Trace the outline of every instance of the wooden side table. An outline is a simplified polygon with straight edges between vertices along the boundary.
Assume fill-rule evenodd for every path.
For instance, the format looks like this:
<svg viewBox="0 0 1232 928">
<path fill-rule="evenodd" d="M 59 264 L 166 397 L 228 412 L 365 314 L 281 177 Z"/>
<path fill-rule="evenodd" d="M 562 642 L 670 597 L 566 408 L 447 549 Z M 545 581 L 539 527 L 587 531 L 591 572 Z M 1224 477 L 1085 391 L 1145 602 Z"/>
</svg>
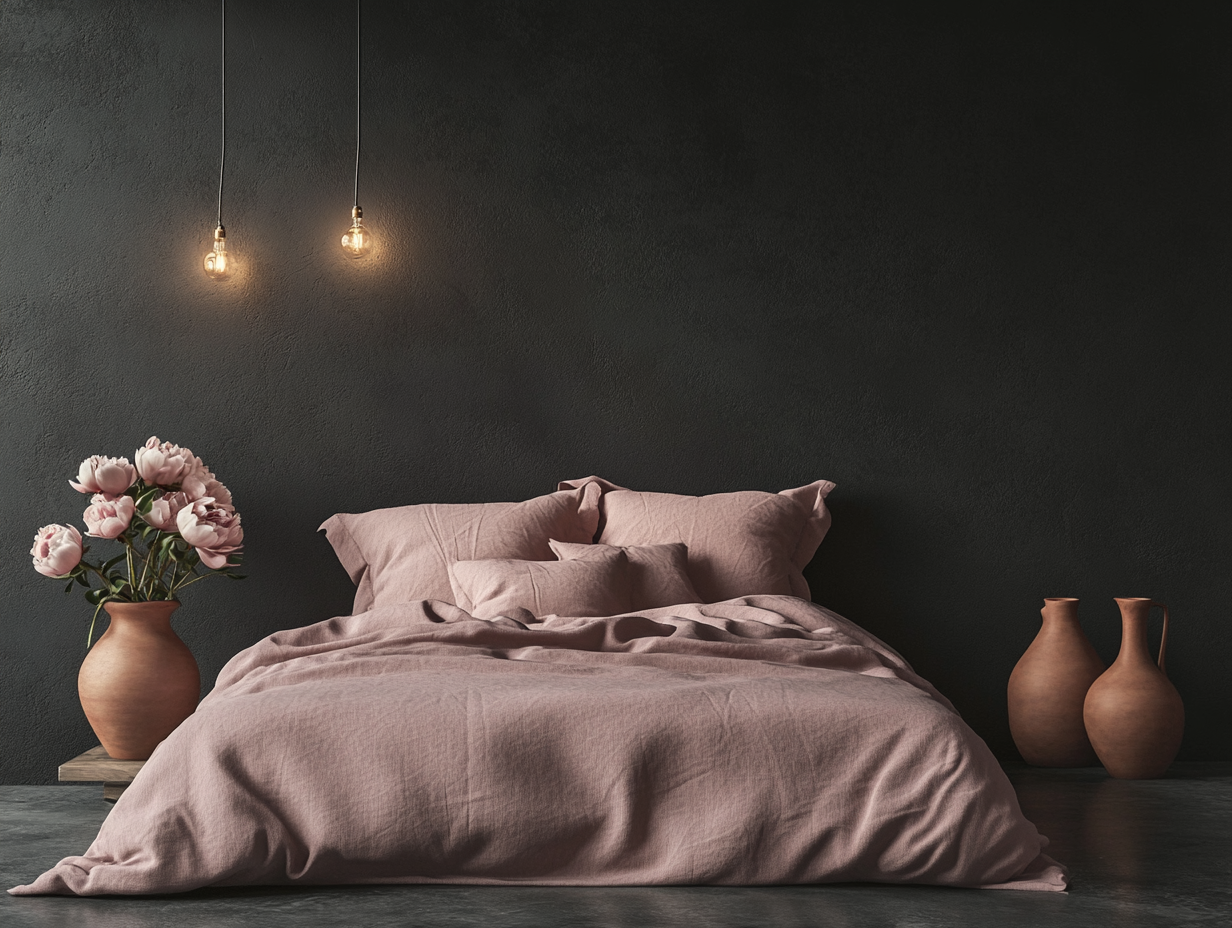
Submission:
<svg viewBox="0 0 1232 928">
<path fill-rule="evenodd" d="M 103 782 L 103 799 L 113 801 L 119 798 L 138 772 L 145 765 L 146 760 L 115 760 L 108 755 L 101 744 L 60 765 L 58 771 L 58 779 L 62 782 Z"/>
</svg>

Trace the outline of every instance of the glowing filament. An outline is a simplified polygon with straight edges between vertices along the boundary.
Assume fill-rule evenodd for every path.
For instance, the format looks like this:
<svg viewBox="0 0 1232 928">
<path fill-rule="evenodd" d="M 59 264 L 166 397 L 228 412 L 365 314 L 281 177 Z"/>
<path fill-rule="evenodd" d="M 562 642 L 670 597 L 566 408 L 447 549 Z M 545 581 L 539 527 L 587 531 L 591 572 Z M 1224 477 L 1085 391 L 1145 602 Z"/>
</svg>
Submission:
<svg viewBox="0 0 1232 928">
<path fill-rule="evenodd" d="M 206 255 L 204 261 L 204 269 L 207 276 L 217 280 L 225 280 L 229 275 L 229 265 L 226 245 L 225 228 L 220 224 L 215 231 L 213 250 Z"/>
<path fill-rule="evenodd" d="M 361 258 L 370 251 L 373 243 L 371 231 L 363 227 L 362 218 L 362 209 L 357 206 L 352 209 L 353 221 L 351 227 L 342 235 L 341 244 L 345 254 L 350 258 Z"/>
</svg>

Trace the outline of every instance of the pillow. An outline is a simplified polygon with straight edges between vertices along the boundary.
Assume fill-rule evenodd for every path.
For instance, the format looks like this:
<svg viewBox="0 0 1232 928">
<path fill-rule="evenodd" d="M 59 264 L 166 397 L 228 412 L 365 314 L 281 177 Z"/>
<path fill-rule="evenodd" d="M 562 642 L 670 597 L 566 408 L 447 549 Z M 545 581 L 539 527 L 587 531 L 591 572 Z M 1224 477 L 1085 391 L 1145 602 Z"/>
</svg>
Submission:
<svg viewBox="0 0 1232 928">
<path fill-rule="evenodd" d="M 593 477 L 560 483 L 561 489 L 600 484 L 603 489 L 598 544 L 632 546 L 682 542 L 688 546 L 688 573 L 703 602 L 716 602 L 753 594 L 787 594 L 810 600 L 811 592 L 801 572 L 811 559 L 832 521 L 824 500 L 836 484 L 823 480 L 776 494 L 758 491 L 723 493 L 699 497 L 627 490 L 601 478 Z"/>
<path fill-rule="evenodd" d="M 582 481 L 577 487 L 517 503 L 427 504 L 375 510 L 361 514 L 337 514 L 320 526 L 357 588 L 353 611 L 357 614 L 377 607 L 415 600 L 454 601 L 447 565 L 455 561 L 500 558 L 553 561 L 549 539 L 554 538 L 580 543 L 590 543 L 597 529 L 600 486 Z"/>
<path fill-rule="evenodd" d="M 657 545 L 631 546 L 622 548 L 628 559 L 629 582 L 631 594 L 631 610 L 640 610 L 702 601 L 690 580 L 687 571 L 687 547 L 683 542 Z M 551 540 L 551 550 L 562 560 L 587 560 L 603 555 L 610 547 L 602 544 L 577 544 Z"/>
<path fill-rule="evenodd" d="M 564 561 L 540 561 L 505 559 L 488 559 L 457 561 L 449 565 L 449 576 L 457 605 L 477 618 L 514 614 L 523 609 L 538 617 L 549 615 L 578 616 L 609 616 L 631 611 L 627 556 L 621 548 L 607 548 L 595 557 Z"/>
</svg>

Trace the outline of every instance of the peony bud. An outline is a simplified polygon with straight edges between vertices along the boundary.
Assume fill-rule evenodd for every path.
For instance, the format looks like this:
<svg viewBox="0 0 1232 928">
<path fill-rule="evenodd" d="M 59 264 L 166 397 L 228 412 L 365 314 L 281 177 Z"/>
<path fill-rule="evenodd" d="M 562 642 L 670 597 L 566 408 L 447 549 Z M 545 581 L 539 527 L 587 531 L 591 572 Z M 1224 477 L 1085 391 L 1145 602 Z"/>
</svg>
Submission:
<svg viewBox="0 0 1232 928">
<path fill-rule="evenodd" d="M 136 482 L 137 475 L 136 470 L 129 462 L 127 458 L 112 458 L 98 455 L 94 455 L 82 462 L 79 468 L 78 481 L 69 481 L 73 488 L 82 493 L 102 493 L 112 497 L 121 495 Z"/>
<path fill-rule="evenodd" d="M 31 553 L 35 570 L 47 577 L 63 578 L 77 567 L 81 560 L 83 552 L 81 534 L 71 526 L 52 524 L 41 528 L 37 533 Z"/>
<path fill-rule="evenodd" d="M 182 492 L 164 494 L 153 502 L 149 512 L 143 516 L 144 521 L 155 528 L 165 531 L 176 531 L 176 517 L 181 509 L 189 503 L 187 495 Z"/>
<path fill-rule="evenodd" d="M 84 512 L 83 519 L 87 526 L 89 536 L 110 539 L 116 538 L 129 527 L 135 510 L 135 501 L 130 496 L 122 496 L 112 500 L 100 493 L 93 496 L 91 501 L 92 505 Z"/>
<path fill-rule="evenodd" d="M 185 541 L 195 547 L 203 564 L 212 569 L 219 569 L 227 565 L 227 557 L 242 550 L 243 533 L 240 515 L 232 511 L 216 507 L 212 499 L 207 497 L 192 502 L 179 511 L 177 518 L 177 526 Z"/>
<path fill-rule="evenodd" d="M 194 471 L 197 462 L 190 450 L 167 442 L 161 442 L 154 436 L 148 439 L 145 446 L 136 450 L 134 459 L 137 472 L 147 484 L 168 487 L 179 484 Z"/>
</svg>

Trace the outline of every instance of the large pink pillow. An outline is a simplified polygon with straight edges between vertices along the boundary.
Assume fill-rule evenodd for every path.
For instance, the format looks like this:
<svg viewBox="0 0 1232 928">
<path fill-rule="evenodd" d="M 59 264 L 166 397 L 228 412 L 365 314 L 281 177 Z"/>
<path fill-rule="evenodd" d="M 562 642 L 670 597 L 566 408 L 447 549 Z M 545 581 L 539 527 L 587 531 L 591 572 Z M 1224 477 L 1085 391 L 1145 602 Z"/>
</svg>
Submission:
<svg viewBox="0 0 1232 928">
<path fill-rule="evenodd" d="M 684 542 L 688 548 L 688 573 L 704 602 L 716 602 L 753 594 L 786 594 L 811 599 L 810 589 L 801 572 L 814 555 L 832 520 L 824 500 L 836 484 L 823 480 L 778 493 L 747 491 L 709 495 L 700 497 L 627 490 L 601 478 L 591 477 L 581 480 L 560 482 L 561 490 L 600 483 L 604 488 L 598 544 L 625 546 Z"/>
<path fill-rule="evenodd" d="M 524 608 L 536 617 L 550 615 L 573 616 L 609 616 L 632 611 L 628 573 L 628 559 L 622 549 L 608 547 L 593 558 L 565 561 L 540 561 L 505 559 L 487 559 L 453 562 L 448 567 L 456 605 L 478 618 L 491 618 L 498 615 L 513 616 Z"/>
<path fill-rule="evenodd" d="M 448 567 L 451 562 L 489 558 L 510 558 L 547 561 L 555 559 L 548 542 L 553 538 L 589 544 L 597 529 L 601 489 L 597 483 L 583 481 L 576 487 L 517 503 L 423 504 L 332 516 L 321 527 L 357 588 L 353 611 L 357 614 L 376 607 L 416 600 L 453 601 Z"/>
<path fill-rule="evenodd" d="M 629 564 L 629 583 L 631 591 L 631 610 L 641 610 L 703 601 L 689 578 L 687 570 L 687 546 L 683 543 L 629 546 L 619 549 L 625 551 Z M 603 544 L 575 544 L 551 540 L 552 551 L 562 560 L 591 559 L 602 556 L 611 547 Z"/>
</svg>

